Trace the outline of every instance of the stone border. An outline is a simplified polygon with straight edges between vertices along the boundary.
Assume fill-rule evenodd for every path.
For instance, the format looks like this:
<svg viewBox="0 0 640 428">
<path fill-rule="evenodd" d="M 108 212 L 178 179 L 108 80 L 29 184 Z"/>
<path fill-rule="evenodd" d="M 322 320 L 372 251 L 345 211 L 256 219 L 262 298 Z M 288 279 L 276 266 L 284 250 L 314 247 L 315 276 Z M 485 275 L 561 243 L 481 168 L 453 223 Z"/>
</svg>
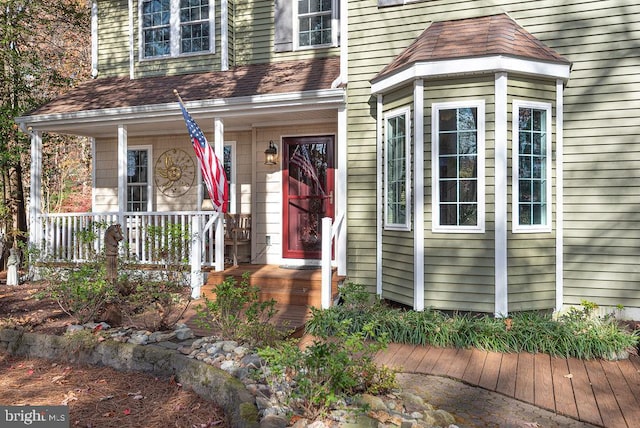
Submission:
<svg viewBox="0 0 640 428">
<path fill-rule="evenodd" d="M 160 376 L 175 376 L 176 380 L 196 393 L 203 398 L 211 401 L 223 408 L 231 427 L 244 428 L 259 427 L 258 412 L 254 397 L 247 390 L 244 384 L 226 372 L 203 362 L 187 358 L 179 353 L 156 346 L 143 346 L 107 340 L 99 343 L 92 347 L 77 349 L 78 345 L 73 343 L 68 336 L 56 336 L 25 332 L 13 329 L 0 329 L 0 350 L 14 355 L 67 361 L 83 364 L 108 366 L 121 371 L 132 371 L 149 373 Z"/>
</svg>

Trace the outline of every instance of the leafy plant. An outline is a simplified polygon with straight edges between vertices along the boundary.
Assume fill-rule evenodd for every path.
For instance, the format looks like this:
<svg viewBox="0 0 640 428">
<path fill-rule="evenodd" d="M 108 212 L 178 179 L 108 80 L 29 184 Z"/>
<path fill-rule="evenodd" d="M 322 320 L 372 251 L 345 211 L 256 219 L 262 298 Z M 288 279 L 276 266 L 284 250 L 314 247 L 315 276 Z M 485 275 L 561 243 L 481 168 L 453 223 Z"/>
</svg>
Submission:
<svg viewBox="0 0 640 428">
<path fill-rule="evenodd" d="M 153 331 L 172 329 L 185 313 L 191 302 L 190 296 L 185 296 L 185 286 L 178 283 L 169 281 L 152 281 L 139 277 L 137 281 L 132 282 L 126 278 L 126 284 L 119 282 L 118 287 L 120 292 L 117 298 L 116 308 L 127 321 L 128 325 Z M 123 293 L 123 289 L 128 291 Z"/>
<path fill-rule="evenodd" d="M 304 350 L 300 349 L 295 340 L 283 342 L 273 347 L 266 347 L 259 350 L 259 354 L 266 362 L 268 383 L 276 390 L 283 391 L 282 400 L 286 406 L 308 418 L 314 419 L 326 413 L 348 397 L 362 393 L 381 394 L 397 387 L 394 371 L 384 367 L 378 367 L 373 360 L 375 353 L 386 346 L 387 342 L 384 336 L 378 338 L 374 341 L 368 341 L 364 338 L 372 336 L 371 324 L 365 327 L 365 332 L 349 332 L 349 322 L 345 320 L 333 326 L 334 335 L 319 338 Z"/>
<path fill-rule="evenodd" d="M 45 296 L 54 299 L 63 311 L 77 320 L 81 324 L 94 320 L 101 312 L 105 306 L 115 295 L 115 291 L 112 285 L 105 280 L 105 264 L 103 260 L 98 260 L 75 265 L 50 269 L 47 276 L 51 282 L 45 292 Z"/>
<path fill-rule="evenodd" d="M 249 280 L 249 272 L 243 275 L 239 285 L 234 277 L 228 277 L 214 289 L 215 299 L 204 298 L 204 305 L 197 306 L 197 320 L 202 327 L 215 329 L 222 337 L 239 341 L 255 346 L 271 344 L 286 336 L 286 332 L 280 330 L 270 322 L 277 311 L 275 307 L 276 301 L 271 299 L 262 303 L 259 298 L 259 287 L 251 286 Z"/>
<path fill-rule="evenodd" d="M 372 323 L 371 333 L 386 334 L 392 342 L 463 348 L 470 347 L 499 352 L 542 352 L 557 356 L 585 358 L 618 358 L 637 345 L 640 339 L 638 333 L 631 333 L 620 326 L 612 313 L 601 317 L 596 314 L 597 304 L 584 300 L 579 308 L 573 308 L 555 320 L 549 312 L 516 312 L 509 318 L 498 318 L 488 315 L 458 314 L 448 315 L 442 312 L 430 309 L 420 312 L 391 307 L 379 302 L 373 303 L 370 308 L 354 303 L 362 301 L 360 286 L 354 285 L 341 290 L 344 305 L 336 306 L 326 310 L 313 310 L 313 317 L 306 325 L 307 332 L 314 335 L 324 331 L 332 333 L 336 325 L 345 320 L 349 320 L 349 332 L 364 332 L 367 338 L 370 333 L 363 327 Z"/>
</svg>

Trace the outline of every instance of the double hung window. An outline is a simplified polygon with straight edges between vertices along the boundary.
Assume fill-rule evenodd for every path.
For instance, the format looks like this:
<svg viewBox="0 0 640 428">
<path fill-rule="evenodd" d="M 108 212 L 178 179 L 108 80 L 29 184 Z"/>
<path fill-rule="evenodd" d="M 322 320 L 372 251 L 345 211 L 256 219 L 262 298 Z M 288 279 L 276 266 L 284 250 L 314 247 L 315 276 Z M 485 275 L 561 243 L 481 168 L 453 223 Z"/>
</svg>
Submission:
<svg viewBox="0 0 640 428">
<path fill-rule="evenodd" d="M 178 56 L 183 54 L 204 53 L 213 51 L 213 36 L 214 32 L 213 19 L 213 6 L 209 0 L 142 0 L 141 5 L 141 58 L 148 58 Z"/>
<path fill-rule="evenodd" d="M 151 181 L 150 183 L 151 171 L 150 163 L 151 155 L 151 148 L 134 147 L 127 151 L 127 188 L 126 192 L 127 204 L 127 211 L 132 212 L 151 211 Z"/>
<path fill-rule="evenodd" d="M 445 232 L 484 232 L 484 101 L 475 102 L 434 104 L 432 108 L 433 174 L 433 230 Z"/>
<path fill-rule="evenodd" d="M 223 166 L 227 179 L 229 200 L 227 209 L 229 213 L 235 213 L 236 201 L 235 152 L 235 142 L 225 142 L 223 149 Z M 201 180 L 202 198 L 203 202 L 202 206 L 207 208 L 211 207 L 210 196 L 203 180 Z"/>
<path fill-rule="evenodd" d="M 297 21 L 298 47 L 304 47 L 325 46 L 335 44 L 334 34 L 336 29 L 333 28 L 334 18 L 334 7 L 333 0 L 297 0 Z"/>
<path fill-rule="evenodd" d="M 514 101 L 513 106 L 513 146 L 512 150 L 513 160 L 513 228 L 515 232 L 525 232 L 550 231 L 551 205 L 550 201 L 551 189 L 551 167 L 550 163 L 551 145 L 551 104 L 541 103 Z"/>
<path fill-rule="evenodd" d="M 384 173 L 385 215 L 385 228 L 407 230 L 410 226 L 409 222 L 410 194 L 409 174 L 410 170 L 410 121 L 408 108 L 388 113 L 385 118 L 385 143 L 384 150 L 385 168 Z"/>
</svg>

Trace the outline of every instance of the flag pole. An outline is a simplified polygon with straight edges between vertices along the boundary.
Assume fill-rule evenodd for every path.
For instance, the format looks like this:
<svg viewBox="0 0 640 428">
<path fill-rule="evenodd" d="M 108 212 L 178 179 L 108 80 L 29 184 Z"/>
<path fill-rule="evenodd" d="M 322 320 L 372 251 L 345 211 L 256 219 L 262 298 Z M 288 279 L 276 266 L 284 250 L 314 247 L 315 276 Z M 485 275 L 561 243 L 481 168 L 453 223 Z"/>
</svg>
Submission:
<svg viewBox="0 0 640 428">
<path fill-rule="evenodd" d="M 179 102 L 184 105 L 184 103 L 179 93 L 176 89 L 173 89 L 173 91 L 174 95 L 178 98 Z"/>
</svg>

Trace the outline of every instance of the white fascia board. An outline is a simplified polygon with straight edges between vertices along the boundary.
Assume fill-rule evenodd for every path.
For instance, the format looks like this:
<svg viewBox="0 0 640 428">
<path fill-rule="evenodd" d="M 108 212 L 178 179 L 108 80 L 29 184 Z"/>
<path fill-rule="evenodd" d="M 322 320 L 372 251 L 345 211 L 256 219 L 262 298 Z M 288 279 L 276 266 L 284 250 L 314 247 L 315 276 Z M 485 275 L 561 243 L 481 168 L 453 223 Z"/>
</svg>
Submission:
<svg viewBox="0 0 640 428">
<path fill-rule="evenodd" d="M 393 89 L 416 79 L 423 79 L 474 74 L 502 72 L 521 74 L 565 80 L 569 80 L 571 66 L 567 64 L 551 63 L 520 58 L 497 55 L 496 56 L 469 58 L 422 62 L 418 62 L 387 77 L 372 83 L 371 88 L 372 94 L 385 93 Z"/>
<path fill-rule="evenodd" d="M 259 95 L 255 96 L 187 102 L 184 104 L 192 116 L 207 114 L 213 114 L 222 116 L 248 114 L 257 110 L 276 109 L 289 110 L 293 108 L 297 111 L 304 110 L 318 110 L 335 108 L 345 105 L 346 99 L 345 90 L 341 88 L 294 93 Z M 136 122 L 154 120 L 162 120 L 168 117 L 174 117 L 178 111 L 177 101 L 171 103 L 107 109 L 87 110 L 71 113 L 25 116 L 15 118 L 16 123 L 45 129 L 47 125 L 56 125 L 73 124 L 79 121 L 105 124 L 115 122 Z"/>
</svg>

